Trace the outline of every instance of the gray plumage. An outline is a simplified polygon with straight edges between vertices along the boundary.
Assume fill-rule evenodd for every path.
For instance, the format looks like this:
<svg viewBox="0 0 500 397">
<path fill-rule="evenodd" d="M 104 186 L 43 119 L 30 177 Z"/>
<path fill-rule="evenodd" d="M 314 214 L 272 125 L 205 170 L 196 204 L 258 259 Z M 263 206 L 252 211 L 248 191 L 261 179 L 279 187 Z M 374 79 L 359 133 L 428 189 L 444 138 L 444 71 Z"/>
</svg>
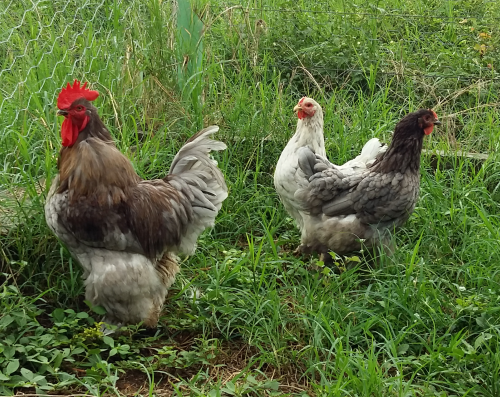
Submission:
<svg viewBox="0 0 500 397">
<path fill-rule="evenodd" d="M 193 254 L 196 248 L 196 241 L 205 228 L 211 227 L 228 193 L 224 178 L 216 163 L 209 155 L 212 150 L 224 150 L 226 145 L 209 137 L 219 130 L 217 126 L 205 128 L 190 138 L 173 159 L 169 173 L 163 179 L 142 180 L 135 172 L 129 160 L 116 148 L 107 129 L 97 115 L 97 109 L 82 97 L 64 112 L 67 117 L 76 106 L 85 108 L 89 123 L 80 131 L 76 143 L 61 149 L 58 165 L 59 173 L 54 179 L 46 201 L 45 212 L 48 225 L 83 267 L 87 300 L 94 304 L 103 306 L 107 311 L 105 321 L 112 324 L 134 324 L 143 321 L 146 326 L 155 327 L 167 292 L 179 270 L 177 253 Z"/>
<path fill-rule="evenodd" d="M 302 233 L 302 240 L 311 233 L 311 228 L 316 228 L 317 214 L 311 212 L 309 207 L 312 203 L 314 208 L 322 202 L 321 193 L 332 194 L 323 190 L 323 193 L 317 189 L 321 186 L 326 186 L 326 181 L 318 181 L 316 196 L 310 196 L 308 189 L 311 183 L 309 177 L 319 172 L 330 172 L 336 183 L 342 190 L 344 185 L 343 179 L 348 177 L 353 180 L 376 160 L 377 156 L 382 155 L 387 148 L 376 138 L 369 140 L 365 145 L 360 155 L 341 166 L 330 163 L 326 158 L 323 127 L 323 113 L 319 104 L 311 98 L 303 97 L 294 109 L 298 114 L 298 119 L 296 131 L 284 149 L 278 161 L 274 176 L 274 184 L 277 192 L 286 210 L 296 222 Z M 308 202 L 309 197 L 313 202 Z M 298 191 L 303 192 L 297 195 Z"/>
<path fill-rule="evenodd" d="M 296 191 L 294 199 L 299 203 L 300 210 L 309 215 L 302 234 L 302 249 L 307 252 L 312 251 L 326 252 L 330 250 L 342 255 L 362 248 L 361 241 L 370 248 L 381 244 L 389 253 L 394 249 L 390 244 L 390 232 L 405 223 L 413 211 L 419 195 L 420 175 L 420 157 L 424 135 L 431 132 L 434 125 L 440 123 L 432 111 L 424 109 L 408 115 L 397 124 L 391 144 L 385 153 L 379 155 L 373 163 L 360 172 L 348 174 L 326 160 L 321 156 L 316 155 L 308 148 L 302 148 L 299 152 L 299 165 L 309 182 Z"/>
</svg>

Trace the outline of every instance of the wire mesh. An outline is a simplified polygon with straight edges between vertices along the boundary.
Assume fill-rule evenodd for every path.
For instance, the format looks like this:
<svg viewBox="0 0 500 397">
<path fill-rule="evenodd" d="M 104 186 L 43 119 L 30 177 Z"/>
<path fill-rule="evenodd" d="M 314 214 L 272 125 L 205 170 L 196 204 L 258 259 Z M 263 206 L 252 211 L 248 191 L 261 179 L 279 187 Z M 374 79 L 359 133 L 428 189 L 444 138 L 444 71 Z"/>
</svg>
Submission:
<svg viewBox="0 0 500 397">
<path fill-rule="evenodd" d="M 434 7 L 415 6 L 415 10 L 395 6 L 385 8 L 366 1 L 334 1 L 308 2 L 275 1 L 269 4 L 257 0 L 243 4 L 235 2 L 215 2 L 199 10 L 205 25 L 205 51 L 215 62 L 232 64 L 243 63 L 261 73 L 277 71 L 301 91 L 304 87 L 303 76 L 321 88 L 333 86 L 357 87 L 390 84 L 403 95 L 410 90 L 418 90 L 417 84 L 431 86 L 435 95 L 447 95 L 477 82 L 481 82 L 481 90 L 488 92 L 497 89 L 500 76 L 496 70 L 500 63 L 500 4 L 496 1 L 473 1 L 455 11 L 455 2 L 446 2 Z M 8 149 L 19 134 L 26 136 L 36 130 L 56 134 L 51 125 L 55 124 L 54 106 L 58 91 L 65 82 L 77 78 L 94 82 L 111 100 L 115 115 L 119 106 L 136 109 L 144 93 L 148 88 L 146 81 L 152 79 L 165 85 L 174 78 L 178 62 L 173 55 L 175 39 L 170 33 L 175 9 L 171 2 L 131 0 L 10 0 L 0 12 L 0 147 L 2 167 L 15 175 L 15 153 L 8 153 Z M 476 105 L 487 105 L 497 100 L 495 94 L 472 98 Z M 157 93 L 169 99 L 167 91 Z M 126 97 L 128 102 L 120 105 L 120 99 Z M 304 71 L 298 79 L 297 70 Z"/>
<path fill-rule="evenodd" d="M 365 73 L 367 67 L 376 66 L 379 74 L 391 76 L 426 76 L 443 79 L 460 79 L 468 81 L 478 79 L 498 80 L 500 76 L 495 70 L 500 59 L 499 34 L 498 24 L 500 7 L 495 1 L 485 1 L 478 7 L 473 7 L 468 14 L 458 13 L 443 6 L 439 13 L 435 9 L 415 10 L 426 13 L 406 14 L 397 9 L 384 9 L 369 2 L 357 4 L 350 2 L 327 2 L 309 3 L 309 9 L 303 9 L 302 3 L 286 2 L 286 7 L 267 6 L 239 8 L 237 3 L 228 3 L 224 6 L 212 7 L 219 12 L 231 9 L 228 27 L 233 30 L 245 18 L 254 22 L 254 32 L 258 32 L 258 26 L 265 26 L 266 36 L 261 42 L 261 50 L 267 50 L 274 54 L 277 68 L 284 68 L 295 65 L 305 66 L 312 74 L 335 76 L 337 72 L 346 73 Z M 234 15 L 238 10 L 240 15 Z"/>
</svg>

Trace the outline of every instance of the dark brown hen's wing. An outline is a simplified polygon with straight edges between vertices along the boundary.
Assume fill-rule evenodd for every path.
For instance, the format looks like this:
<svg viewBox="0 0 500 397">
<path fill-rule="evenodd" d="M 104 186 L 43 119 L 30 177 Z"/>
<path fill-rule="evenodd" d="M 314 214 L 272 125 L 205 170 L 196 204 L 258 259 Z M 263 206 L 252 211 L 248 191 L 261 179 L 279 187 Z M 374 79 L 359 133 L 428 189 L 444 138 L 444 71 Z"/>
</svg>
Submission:
<svg viewBox="0 0 500 397">
<path fill-rule="evenodd" d="M 302 210 L 306 212 L 314 215 L 322 213 L 324 204 L 336 200 L 355 186 L 362 180 L 361 174 L 354 174 L 347 176 L 335 165 L 331 163 L 326 159 L 314 154 L 309 148 L 303 147 L 298 152 L 298 158 L 299 166 L 305 174 L 309 181 L 308 186 L 300 189 L 295 193 L 295 197 L 300 204 Z"/>
<path fill-rule="evenodd" d="M 353 188 L 348 191 L 344 192 L 334 199 L 324 203 L 322 208 L 324 215 L 333 216 L 354 214 L 361 220 L 366 223 L 375 224 L 379 223 L 392 222 L 396 220 L 403 222 L 409 217 L 413 210 L 419 194 L 419 175 L 409 171 L 404 174 L 394 171 L 387 173 L 368 172 L 363 175 L 363 179 Z"/>
<path fill-rule="evenodd" d="M 299 165 L 309 179 L 308 186 L 297 191 L 295 196 L 301 204 L 302 210 L 313 215 L 324 214 L 331 217 L 354 214 L 365 223 L 380 223 L 406 220 L 413 210 L 419 193 L 419 173 L 407 169 L 404 174 L 396 171 L 380 172 L 366 170 L 348 175 L 327 160 L 315 155 L 307 148 L 302 148 L 299 152 Z"/>
</svg>

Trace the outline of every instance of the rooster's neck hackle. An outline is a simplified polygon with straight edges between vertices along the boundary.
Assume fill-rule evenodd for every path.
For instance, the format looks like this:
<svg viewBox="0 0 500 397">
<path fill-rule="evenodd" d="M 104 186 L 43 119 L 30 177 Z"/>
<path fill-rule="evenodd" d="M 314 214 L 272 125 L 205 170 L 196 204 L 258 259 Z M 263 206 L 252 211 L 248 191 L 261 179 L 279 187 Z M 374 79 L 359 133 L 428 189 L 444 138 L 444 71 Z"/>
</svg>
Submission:
<svg viewBox="0 0 500 397">
<path fill-rule="evenodd" d="M 107 187 L 117 187 L 124 189 L 137 183 L 140 179 L 130 162 L 117 148 L 109 132 L 97 114 L 95 108 L 90 113 L 89 120 L 86 126 L 79 134 L 76 143 L 69 147 L 62 147 L 58 161 L 58 167 L 60 174 L 60 182 L 58 194 L 68 189 L 70 193 L 70 198 L 83 196 L 88 197 L 98 197 L 100 203 L 112 196 L 112 202 L 121 199 L 115 195 L 109 196 L 110 189 Z"/>
<path fill-rule="evenodd" d="M 90 137 L 98 139 L 110 144 L 114 145 L 114 142 L 110 133 L 98 115 L 96 111 L 93 111 L 90 116 L 90 119 L 85 129 L 84 128 L 80 134 L 82 140 Z"/>
</svg>

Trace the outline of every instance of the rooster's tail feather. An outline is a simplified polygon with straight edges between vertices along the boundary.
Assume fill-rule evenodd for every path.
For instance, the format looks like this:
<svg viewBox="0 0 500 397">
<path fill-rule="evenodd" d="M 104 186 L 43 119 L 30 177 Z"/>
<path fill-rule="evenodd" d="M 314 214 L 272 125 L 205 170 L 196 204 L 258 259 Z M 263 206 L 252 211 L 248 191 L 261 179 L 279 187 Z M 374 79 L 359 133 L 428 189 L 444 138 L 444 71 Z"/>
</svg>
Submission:
<svg viewBox="0 0 500 397">
<path fill-rule="evenodd" d="M 212 226 L 224 200 L 228 197 L 228 190 L 222 173 L 217 166 L 217 162 L 209 156 L 211 151 L 218 151 L 226 149 L 226 145 L 222 142 L 208 138 L 219 130 L 219 126 L 210 126 L 200 131 L 189 139 L 176 155 L 173 161 L 169 172 L 169 176 L 181 178 L 189 186 L 191 203 L 193 208 L 193 219 L 189 224 L 180 245 L 179 250 L 187 254 L 193 253 L 196 247 L 196 240 L 205 228 Z"/>
</svg>

